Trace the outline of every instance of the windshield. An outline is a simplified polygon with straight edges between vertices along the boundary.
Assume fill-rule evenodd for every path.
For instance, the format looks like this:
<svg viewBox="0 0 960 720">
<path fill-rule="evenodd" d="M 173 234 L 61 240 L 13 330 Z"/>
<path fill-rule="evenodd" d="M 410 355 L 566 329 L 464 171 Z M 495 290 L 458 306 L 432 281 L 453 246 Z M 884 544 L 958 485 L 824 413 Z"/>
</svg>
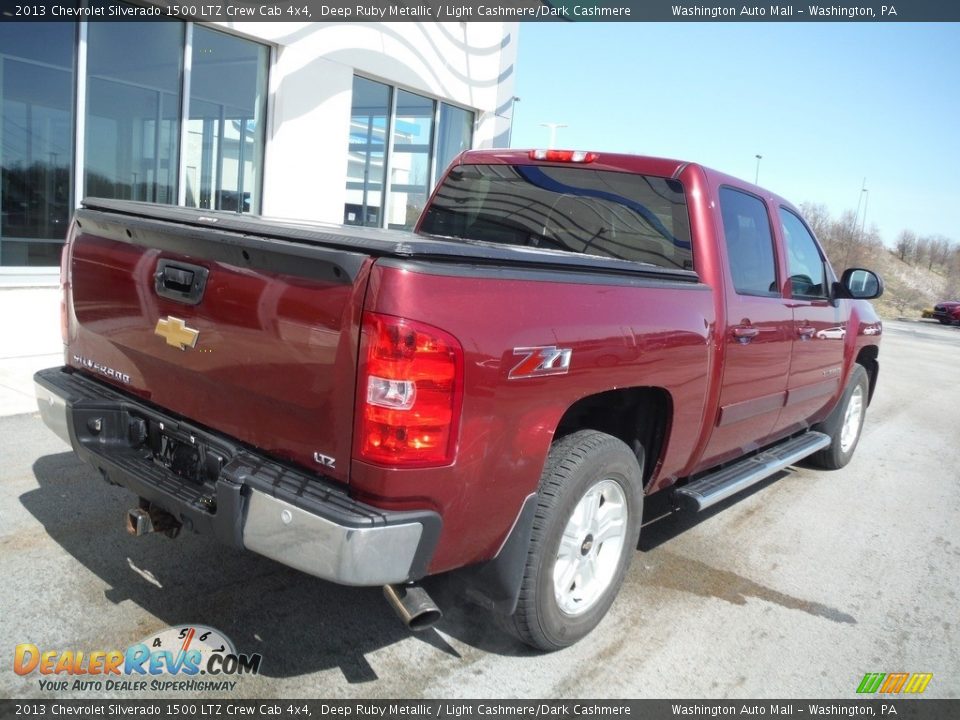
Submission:
<svg viewBox="0 0 960 720">
<path fill-rule="evenodd" d="M 487 242 L 562 250 L 646 263 L 667 268 L 693 269 L 686 198 L 682 186 L 677 180 L 620 172 L 596 170 L 581 165 L 566 167 L 526 165 L 463 165 L 452 169 L 439 188 L 419 230 L 424 233 Z"/>
</svg>

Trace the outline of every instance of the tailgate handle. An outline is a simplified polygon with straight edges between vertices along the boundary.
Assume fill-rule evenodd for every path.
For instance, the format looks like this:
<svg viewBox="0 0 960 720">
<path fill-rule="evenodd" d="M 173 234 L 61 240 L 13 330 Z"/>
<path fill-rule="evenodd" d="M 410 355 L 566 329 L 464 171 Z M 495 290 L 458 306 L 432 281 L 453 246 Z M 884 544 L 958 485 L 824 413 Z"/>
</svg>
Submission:
<svg viewBox="0 0 960 720">
<path fill-rule="evenodd" d="M 201 301 L 205 287 L 209 269 L 197 265 L 169 259 L 159 259 L 155 276 L 155 291 L 159 296 L 182 303 L 190 305 L 196 305 Z"/>
</svg>

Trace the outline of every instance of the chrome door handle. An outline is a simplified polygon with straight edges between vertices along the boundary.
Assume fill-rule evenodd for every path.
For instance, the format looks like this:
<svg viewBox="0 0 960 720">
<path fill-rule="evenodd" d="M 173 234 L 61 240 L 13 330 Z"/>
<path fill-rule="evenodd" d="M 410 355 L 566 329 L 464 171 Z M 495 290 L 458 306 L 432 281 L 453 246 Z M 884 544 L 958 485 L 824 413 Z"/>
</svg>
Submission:
<svg viewBox="0 0 960 720">
<path fill-rule="evenodd" d="M 742 343 L 748 342 L 759 335 L 760 331 L 758 328 L 750 326 L 739 325 L 732 328 L 732 335 Z"/>
</svg>

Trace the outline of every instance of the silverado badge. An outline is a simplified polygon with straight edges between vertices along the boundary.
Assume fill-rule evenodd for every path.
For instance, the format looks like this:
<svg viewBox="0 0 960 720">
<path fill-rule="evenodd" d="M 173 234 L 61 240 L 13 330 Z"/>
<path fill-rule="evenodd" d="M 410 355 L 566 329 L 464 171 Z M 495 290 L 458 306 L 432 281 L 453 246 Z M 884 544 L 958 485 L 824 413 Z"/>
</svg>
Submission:
<svg viewBox="0 0 960 720">
<path fill-rule="evenodd" d="M 165 338 L 167 344 L 184 351 L 188 345 L 191 348 L 195 347 L 199 335 L 199 331 L 188 327 L 183 320 L 170 316 L 165 319 L 159 319 L 155 328 L 155 334 Z"/>
</svg>

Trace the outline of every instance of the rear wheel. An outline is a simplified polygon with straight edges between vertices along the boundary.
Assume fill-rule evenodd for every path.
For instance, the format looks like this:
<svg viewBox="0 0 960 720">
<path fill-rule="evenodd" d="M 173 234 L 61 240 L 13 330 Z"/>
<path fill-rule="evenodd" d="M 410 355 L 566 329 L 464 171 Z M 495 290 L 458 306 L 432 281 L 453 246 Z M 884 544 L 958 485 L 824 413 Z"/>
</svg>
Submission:
<svg viewBox="0 0 960 720">
<path fill-rule="evenodd" d="M 851 460 L 859 440 L 865 416 L 869 394 L 869 380 L 865 369 L 861 365 L 855 364 L 840 402 L 827 420 L 815 429 L 828 434 L 831 439 L 831 445 L 811 456 L 811 464 L 827 469 L 838 469 L 844 467 Z"/>
<path fill-rule="evenodd" d="M 541 650 L 554 650 L 571 645 L 589 633 L 603 618 L 615 598 L 638 542 L 642 509 L 642 450 L 640 458 L 622 441 L 604 433 L 587 430 L 569 435 L 556 442 L 550 452 L 540 483 L 537 508 L 518 605 L 514 614 L 506 620 L 507 627 L 526 643 Z"/>
</svg>

